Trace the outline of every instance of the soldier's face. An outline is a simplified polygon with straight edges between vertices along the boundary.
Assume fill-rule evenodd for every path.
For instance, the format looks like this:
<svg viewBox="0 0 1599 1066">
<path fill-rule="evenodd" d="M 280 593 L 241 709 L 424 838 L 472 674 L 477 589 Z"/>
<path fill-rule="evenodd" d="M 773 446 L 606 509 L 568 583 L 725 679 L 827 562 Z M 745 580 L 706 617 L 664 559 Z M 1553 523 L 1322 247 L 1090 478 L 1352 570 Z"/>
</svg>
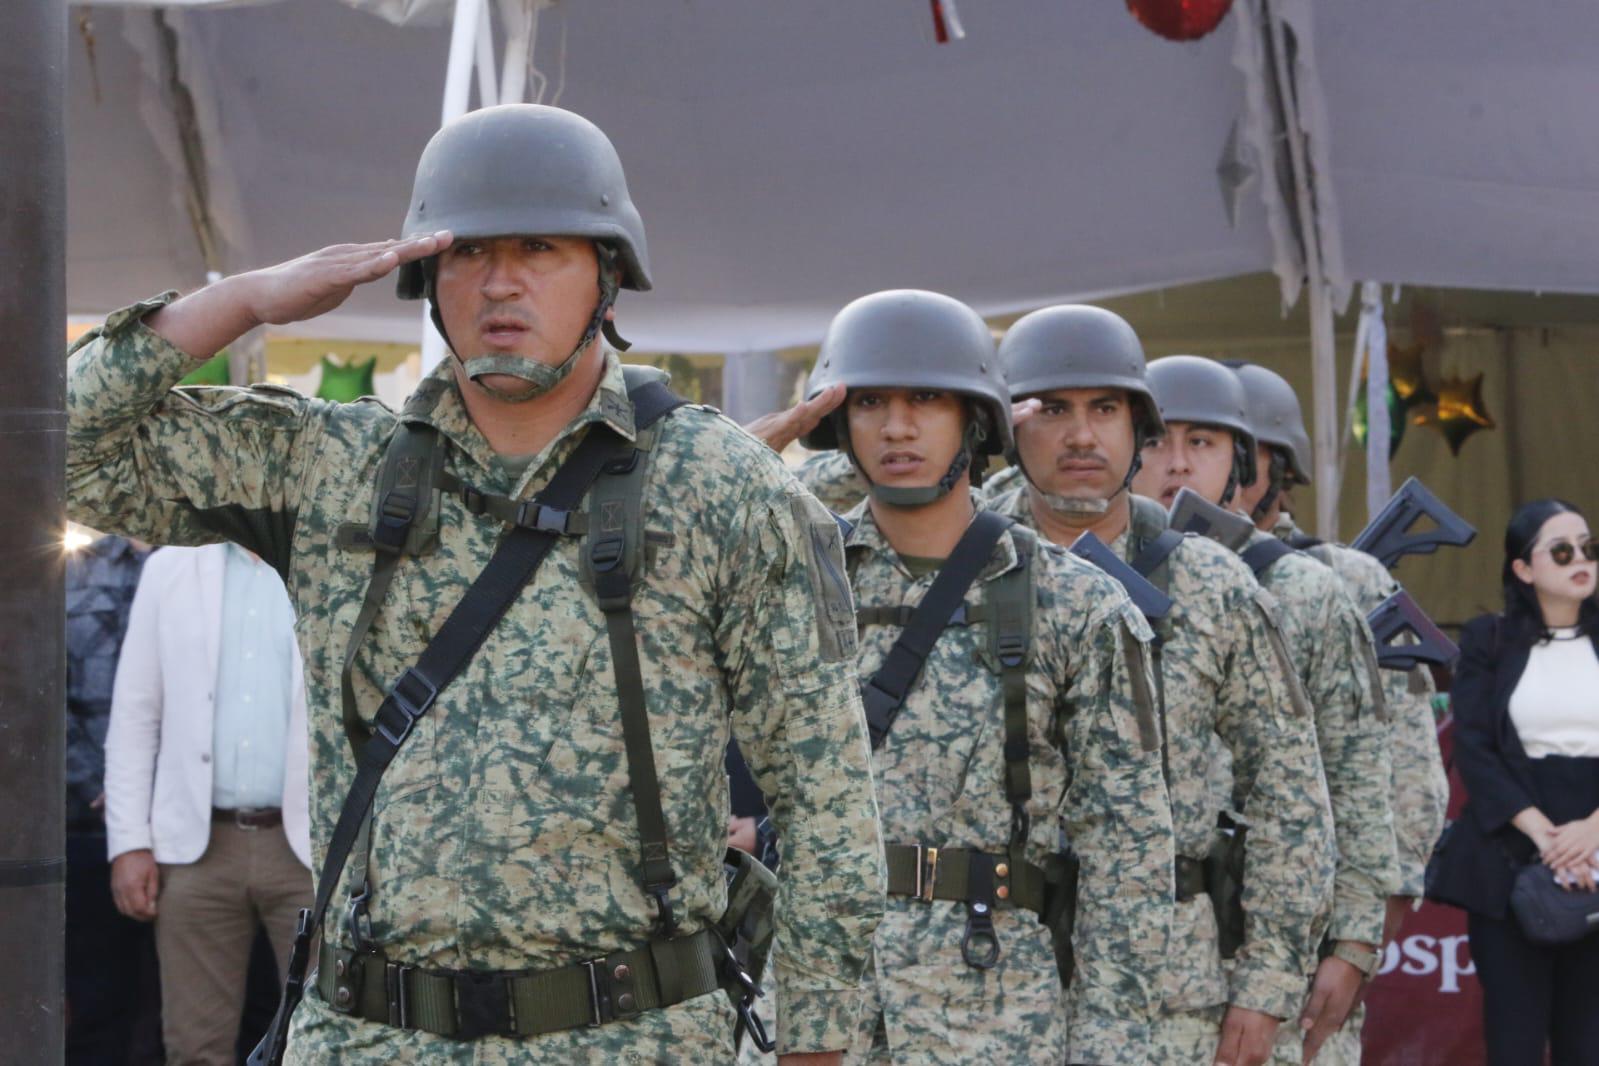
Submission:
<svg viewBox="0 0 1599 1066">
<path fill-rule="evenodd" d="M 1017 446 L 1028 475 L 1041 490 L 1066 498 L 1105 500 L 1119 492 L 1133 458 L 1135 438 L 1131 405 L 1125 392 L 1117 389 L 1065 389 L 1039 394 L 1040 411 L 1016 427 Z"/>
<path fill-rule="evenodd" d="M 1232 472 L 1234 449 L 1232 434 L 1227 430 L 1190 423 L 1168 422 L 1166 436 L 1146 444 L 1143 454 L 1143 465 L 1133 484 L 1134 491 L 1169 507 L 1180 489 L 1189 488 L 1213 504 L 1221 504 Z"/>
<path fill-rule="evenodd" d="M 569 357 L 586 328 L 599 299 L 597 255 L 591 241 L 581 238 L 555 236 L 513 236 L 456 240 L 438 257 L 436 287 L 438 305 L 451 345 L 461 360 L 488 355 L 518 355 L 555 367 Z M 513 391 L 526 385 L 517 378 L 489 377 L 487 383 Z"/>
<path fill-rule="evenodd" d="M 925 487 L 935 485 L 945 476 L 961 448 L 968 414 L 964 400 L 957 394 L 935 390 L 884 388 L 851 389 L 846 401 L 846 413 L 852 449 L 868 478 L 876 484 L 892 487 Z"/>
<path fill-rule="evenodd" d="M 1265 445 L 1257 445 L 1256 465 L 1257 475 L 1255 481 L 1248 485 L 1240 485 L 1234 501 L 1243 512 L 1253 514 L 1256 507 L 1266 495 L 1270 488 L 1270 479 L 1269 474 L 1272 455 Z"/>
</svg>

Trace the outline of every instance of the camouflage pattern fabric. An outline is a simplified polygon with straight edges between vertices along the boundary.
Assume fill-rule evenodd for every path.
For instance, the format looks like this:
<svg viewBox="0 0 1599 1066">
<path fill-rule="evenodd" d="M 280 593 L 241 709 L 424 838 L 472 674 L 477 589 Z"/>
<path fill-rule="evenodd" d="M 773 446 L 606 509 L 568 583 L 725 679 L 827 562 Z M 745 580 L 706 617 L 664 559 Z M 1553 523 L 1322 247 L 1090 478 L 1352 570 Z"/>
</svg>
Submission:
<svg viewBox="0 0 1599 1066">
<path fill-rule="evenodd" d="M 1332 808 L 1338 860 L 1328 935 L 1335 940 L 1350 940 L 1380 945 L 1388 898 L 1399 884 L 1391 798 L 1392 775 L 1388 748 L 1389 729 L 1370 629 L 1333 571 L 1308 555 L 1297 552 L 1281 557 L 1261 575 L 1262 585 L 1276 597 L 1290 654 L 1311 704 Z M 1302 1062 L 1304 1034 L 1292 1018 L 1279 1029 L 1272 1060 L 1284 1064 Z M 1352 1016 L 1318 1055 L 1317 1062 L 1336 1063 L 1338 1051 L 1353 1035 L 1357 1051 L 1361 1019 Z M 1249 544 L 1273 540 L 1268 533 L 1256 532 Z"/>
<path fill-rule="evenodd" d="M 1173 1031 L 1208 1031 L 1208 1050 L 1198 1059 L 1163 1051 L 1150 1061 L 1189 1064 L 1213 1054 L 1224 1004 L 1230 1004 L 1287 1019 L 1295 1018 L 1317 959 L 1317 949 L 1333 889 L 1335 855 L 1331 814 L 1312 718 L 1282 642 L 1275 599 L 1258 585 L 1240 558 L 1217 543 L 1190 535 L 1170 556 L 1168 590 L 1175 606 L 1156 634 L 1163 641 L 1159 662 L 1165 705 L 1167 775 L 1178 854 L 1198 860 L 1218 842 L 1217 813 L 1227 811 L 1248 828 L 1244 883 L 1245 941 L 1233 963 L 1223 965 L 1211 901 L 1204 895 L 1177 904 L 1164 979 L 1165 1011 L 1184 1018 L 1157 1026 L 1157 1043 L 1164 1050 Z M 1129 561 L 1165 527 L 1164 511 L 1153 502 L 1133 496 L 1133 522 L 1110 546 Z M 990 502 L 993 508 L 1031 525 L 1031 504 L 1024 486 Z M 1224 753 L 1232 762 L 1219 791 L 1213 768 Z"/>
<path fill-rule="evenodd" d="M 1278 559 L 1261 576 L 1261 583 L 1277 599 L 1282 627 L 1294 665 L 1313 710 L 1317 737 L 1332 807 L 1338 859 L 1329 935 L 1334 939 L 1378 944 L 1381 939 L 1387 899 L 1398 887 L 1398 870 L 1390 796 L 1392 776 L 1389 753 L 1389 730 L 1370 628 L 1332 570 L 1308 555 L 1296 552 Z M 1257 532 L 1249 544 L 1272 540 L 1270 534 Z"/>
<path fill-rule="evenodd" d="M 1380 670 L 1390 732 L 1389 743 L 1393 784 L 1392 800 L 1399 864 L 1398 895 L 1421 898 L 1426 863 L 1445 824 L 1449 790 L 1438 741 L 1432 702 L 1436 689 L 1430 672 L 1422 665 L 1408 672 Z M 1359 610 L 1366 616 L 1401 587 L 1376 558 L 1339 544 L 1323 544 L 1310 549 L 1310 554 L 1329 565 L 1342 580 Z M 1280 518 L 1272 533 L 1284 539 L 1303 535 L 1286 512 Z"/>
<path fill-rule="evenodd" d="M 987 972 L 967 966 L 960 951 L 968 913 L 963 903 L 891 897 L 876 939 L 871 993 L 878 1010 L 868 1010 L 849 1061 L 945 1064 L 988 1062 L 1145 1063 L 1170 918 L 1173 851 L 1170 814 L 1163 784 L 1147 654 L 1148 627 L 1116 582 L 1052 544 L 1035 545 L 1033 629 L 1027 672 L 1031 783 L 1028 859 L 1039 866 L 1060 847 L 1063 824 L 1082 862 L 1073 985 L 1064 1003 L 1050 933 L 1032 912 L 1000 902 L 992 918 L 1002 954 Z M 1004 852 L 1011 838 L 1011 810 L 1004 787 L 1004 704 L 998 663 L 991 661 L 985 625 L 946 629 L 882 747 L 873 754 L 886 843 Z M 887 542 L 864 502 L 847 516 L 855 526 L 845 543 L 852 584 L 862 606 L 891 607 L 920 603 L 936 576 L 914 577 Z M 1021 566 L 1013 530 L 1004 535 L 965 600 L 975 608 L 998 577 Z M 874 673 L 901 630 L 875 624 L 862 630 L 859 672 L 863 681 Z"/>
<path fill-rule="evenodd" d="M 655 752 L 678 882 L 672 897 L 683 934 L 705 927 L 722 913 L 728 792 L 722 759 L 732 729 L 784 840 L 776 954 L 784 993 L 777 1037 L 783 1052 L 844 1048 L 856 1030 L 862 969 L 882 907 L 885 877 L 865 728 L 854 675 L 855 635 L 835 523 L 767 448 L 709 409 L 690 408 L 665 420 L 650 456 L 643 516 L 650 544 L 634 602 Z M 580 540 L 563 540 L 471 663 L 421 720 L 385 777 L 374 807 L 372 931 L 389 960 L 442 969 L 547 969 L 641 945 L 653 936 L 654 910 L 638 883 L 638 840 L 609 647 L 601 611 L 580 585 Z M 589 425 L 603 423 L 631 439 L 634 417 L 614 354 L 590 403 L 511 485 L 464 409 L 448 362 L 427 378 L 398 416 L 373 399 L 337 406 L 270 386 L 168 390 L 195 362 L 140 323 L 160 299 L 119 312 L 80 343 L 68 366 L 68 484 L 73 514 L 84 521 L 161 543 L 198 544 L 233 538 L 281 570 L 295 602 L 312 712 L 312 823 L 318 863 L 354 768 L 339 716 L 339 664 L 371 570 L 371 555 L 339 548 L 334 532 L 344 523 L 367 524 L 384 448 L 399 418 L 432 423 L 448 443 L 447 468 L 482 489 L 524 497 L 543 487 Z M 288 1062 L 439 1063 L 732 1061 L 733 1007 L 719 992 L 611 1025 L 553 1033 L 532 1043 L 498 1037 L 463 1043 L 336 1014 L 311 991 L 295 1017 Z M 355 670 L 356 697 L 365 716 L 438 628 L 491 555 L 501 529 L 447 498 L 435 551 L 402 561 Z"/>
<path fill-rule="evenodd" d="M 830 450 L 811 454 L 796 470 L 796 475 L 809 491 L 830 510 L 841 515 L 849 511 L 868 494 L 868 485 L 851 459 L 842 451 Z"/>
</svg>

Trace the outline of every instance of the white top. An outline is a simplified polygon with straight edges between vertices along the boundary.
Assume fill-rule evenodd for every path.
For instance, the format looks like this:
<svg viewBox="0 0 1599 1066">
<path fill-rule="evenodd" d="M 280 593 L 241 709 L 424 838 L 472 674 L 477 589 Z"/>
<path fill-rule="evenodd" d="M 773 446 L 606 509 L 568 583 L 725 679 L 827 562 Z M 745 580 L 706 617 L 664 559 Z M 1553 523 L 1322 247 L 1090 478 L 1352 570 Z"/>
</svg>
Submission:
<svg viewBox="0 0 1599 1066">
<path fill-rule="evenodd" d="M 1553 638 L 1536 643 L 1509 702 L 1509 712 L 1528 757 L 1537 758 L 1550 755 L 1599 757 L 1599 659 L 1592 640 L 1573 627 L 1552 629 Z"/>
</svg>

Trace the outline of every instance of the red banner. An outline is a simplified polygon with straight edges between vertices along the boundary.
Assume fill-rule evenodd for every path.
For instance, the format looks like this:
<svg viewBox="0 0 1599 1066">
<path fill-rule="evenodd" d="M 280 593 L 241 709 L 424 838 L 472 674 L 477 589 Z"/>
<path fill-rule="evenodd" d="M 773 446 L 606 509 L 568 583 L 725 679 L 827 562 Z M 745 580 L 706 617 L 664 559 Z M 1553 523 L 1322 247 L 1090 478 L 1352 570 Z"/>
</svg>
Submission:
<svg viewBox="0 0 1599 1066">
<path fill-rule="evenodd" d="M 1410 914 L 1392 944 L 1388 946 L 1381 971 L 1369 991 L 1363 1040 L 1364 1066 L 1481 1066 L 1486 1061 L 1481 1028 L 1481 993 L 1467 941 L 1465 912 L 1455 908 L 1425 902 L 1417 912 Z M 1451 761 L 1451 720 L 1446 718 L 1438 733 L 1450 782 L 1449 818 L 1456 818 L 1466 794 Z"/>
</svg>

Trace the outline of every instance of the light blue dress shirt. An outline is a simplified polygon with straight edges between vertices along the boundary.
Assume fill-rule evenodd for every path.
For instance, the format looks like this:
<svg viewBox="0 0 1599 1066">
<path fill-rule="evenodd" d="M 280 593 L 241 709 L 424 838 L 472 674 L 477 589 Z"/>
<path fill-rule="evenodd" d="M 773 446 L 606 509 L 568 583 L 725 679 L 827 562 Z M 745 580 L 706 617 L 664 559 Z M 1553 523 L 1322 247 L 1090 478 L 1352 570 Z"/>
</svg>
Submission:
<svg viewBox="0 0 1599 1066">
<path fill-rule="evenodd" d="M 275 570 L 237 546 L 229 543 L 226 554 L 213 739 L 213 806 L 226 809 L 281 807 L 283 793 L 285 756 L 292 697 L 294 614 L 284 586 Z"/>
</svg>

